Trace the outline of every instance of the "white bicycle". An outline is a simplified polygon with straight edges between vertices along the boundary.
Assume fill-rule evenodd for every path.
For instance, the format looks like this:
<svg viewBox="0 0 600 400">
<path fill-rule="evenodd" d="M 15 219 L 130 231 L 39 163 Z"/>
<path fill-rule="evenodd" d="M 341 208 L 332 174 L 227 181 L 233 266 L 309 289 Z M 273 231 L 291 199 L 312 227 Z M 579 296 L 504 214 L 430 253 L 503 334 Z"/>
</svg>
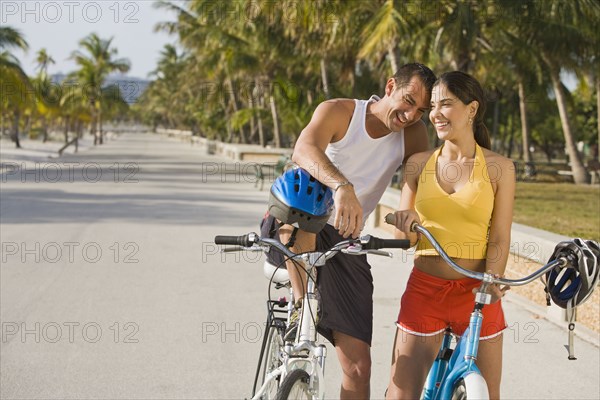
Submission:
<svg viewBox="0 0 600 400">
<path fill-rule="evenodd" d="M 367 235 L 357 239 L 351 239 L 340 242 L 325 252 L 311 252 L 296 254 L 292 252 L 276 239 L 262 238 L 255 233 L 240 236 L 215 236 L 215 244 L 237 246 L 230 248 L 225 248 L 221 251 L 268 251 L 271 247 L 280 252 L 288 259 L 302 262 L 309 276 L 306 293 L 299 316 L 299 323 L 295 340 L 286 341 L 284 337 L 293 309 L 294 300 L 287 270 L 284 261 L 279 267 L 266 263 L 265 273 L 275 288 L 285 288 L 289 291 L 290 299 L 267 300 L 267 319 L 252 394 L 252 400 L 324 399 L 325 393 L 324 381 L 325 361 L 327 353 L 325 345 L 317 343 L 316 317 L 318 305 L 315 289 L 314 268 L 318 266 L 324 266 L 327 260 L 333 257 L 339 252 L 352 255 L 371 254 L 392 257 L 391 253 L 379 250 L 383 248 L 410 248 L 409 240 L 383 239 Z"/>
</svg>

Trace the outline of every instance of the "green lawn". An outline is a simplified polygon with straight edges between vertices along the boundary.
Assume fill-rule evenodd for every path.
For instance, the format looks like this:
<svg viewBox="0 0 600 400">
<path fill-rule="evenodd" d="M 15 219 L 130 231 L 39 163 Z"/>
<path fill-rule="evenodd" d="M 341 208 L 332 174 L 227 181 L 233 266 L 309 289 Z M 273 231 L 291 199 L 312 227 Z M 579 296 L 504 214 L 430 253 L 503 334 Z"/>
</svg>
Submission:
<svg viewBox="0 0 600 400">
<path fill-rule="evenodd" d="M 600 188 L 596 186 L 577 185 L 565 183 L 535 183 L 517 182 L 516 194 L 515 198 L 514 221 L 523 224 L 571 237 L 579 237 L 600 241 Z"/>
</svg>

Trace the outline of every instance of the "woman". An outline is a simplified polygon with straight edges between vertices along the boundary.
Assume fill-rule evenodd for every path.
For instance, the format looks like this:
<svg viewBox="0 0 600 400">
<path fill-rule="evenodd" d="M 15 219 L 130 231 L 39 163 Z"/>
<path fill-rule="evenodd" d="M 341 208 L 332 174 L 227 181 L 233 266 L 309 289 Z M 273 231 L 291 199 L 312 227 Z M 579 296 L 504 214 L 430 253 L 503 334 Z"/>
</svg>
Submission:
<svg viewBox="0 0 600 400">
<path fill-rule="evenodd" d="M 438 149 L 413 155 L 409 160 L 405 169 L 406 182 L 402 190 L 400 210 L 396 212 L 397 237 L 410 237 L 412 244 L 418 240 L 416 234 L 410 232 L 410 226 L 415 221 L 430 230 L 446 251 L 460 265 L 470 270 L 503 275 L 509 251 L 515 184 L 514 166 L 510 160 L 489 150 L 490 139 L 483 121 L 485 110 L 484 92 L 477 80 L 465 73 L 455 71 L 442 74 L 433 86 L 430 119 L 443 143 Z M 418 243 L 413 270 L 402 298 L 392 359 L 392 373 L 387 395 L 388 399 L 419 399 L 428 372 L 436 356 L 445 328 L 450 325 L 454 333 L 460 335 L 466 329 L 474 302 L 473 290 L 479 286 L 479 281 L 465 277 L 452 269 L 442 260 L 429 242 L 424 238 Z M 506 327 L 500 299 L 509 287 L 490 286 L 493 303 L 483 308 L 484 317 L 477 363 L 488 385 L 491 399 L 499 398 L 502 363 L 502 332 Z"/>
</svg>

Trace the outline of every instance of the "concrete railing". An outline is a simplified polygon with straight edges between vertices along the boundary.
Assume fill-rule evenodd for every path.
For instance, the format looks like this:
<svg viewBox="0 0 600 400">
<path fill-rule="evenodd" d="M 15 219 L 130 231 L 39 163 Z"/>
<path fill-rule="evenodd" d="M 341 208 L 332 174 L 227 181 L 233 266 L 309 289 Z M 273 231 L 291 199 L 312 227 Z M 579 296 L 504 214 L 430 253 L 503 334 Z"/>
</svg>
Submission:
<svg viewBox="0 0 600 400">
<path fill-rule="evenodd" d="M 283 148 L 263 147 L 259 145 L 245 144 L 231 144 L 192 135 L 192 131 L 186 131 L 170 129 L 157 129 L 157 133 L 163 134 L 172 137 L 177 137 L 185 140 L 189 140 L 191 144 L 198 147 L 207 154 L 220 156 L 237 161 L 260 163 L 275 163 L 283 156 L 291 156 L 293 149 Z"/>
</svg>

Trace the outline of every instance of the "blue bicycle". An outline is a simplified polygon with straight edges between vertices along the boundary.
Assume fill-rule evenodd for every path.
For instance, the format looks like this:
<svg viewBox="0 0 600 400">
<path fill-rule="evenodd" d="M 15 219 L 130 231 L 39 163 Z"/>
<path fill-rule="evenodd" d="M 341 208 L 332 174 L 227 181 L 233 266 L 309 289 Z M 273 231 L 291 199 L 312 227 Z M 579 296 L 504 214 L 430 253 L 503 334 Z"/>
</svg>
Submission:
<svg viewBox="0 0 600 400">
<path fill-rule="evenodd" d="M 483 281 L 475 296 L 474 308 L 470 318 L 469 326 L 461 337 L 456 339 L 456 345 L 452 349 L 453 335 L 450 328 L 446 329 L 439 352 L 429 372 L 422 394 L 422 400 L 450 399 L 454 400 L 479 399 L 489 399 L 489 395 L 487 385 L 476 363 L 483 316 L 482 311 L 485 305 L 490 304 L 492 296 L 486 292 L 489 285 L 496 284 L 519 286 L 527 284 L 547 273 L 554 282 L 563 281 L 560 285 L 567 288 L 572 281 L 577 285 L 577 277 L 590 280 L 589 290 L 585 294 L 585 299 L 581 298 L 572 306 L 576 306 L 589 297 L 598 282 L 598 269 L 599 247 L 597 242 L 576 240 L 558 243 L 554 255 L 548 263 L 532 274 L 524 278 L 515 280 L 499 278 L 491 274 L 477 272 L 465 269 L 455 263 L 427 229 L 414 223 L 412 230 L 425 236 L 431 243 L 443 259 L 456 271 L 468 277 Z M 587 277 L 582 277 L 581 271 L 585 268 Z M 559 299 L 552 294 L 552 299 L 558 304 Z M 386 222 L 390 223 L 394 220 L 386 218 Z M 576 291 L 572 297 L 577 297 Z"/>
</svg>

